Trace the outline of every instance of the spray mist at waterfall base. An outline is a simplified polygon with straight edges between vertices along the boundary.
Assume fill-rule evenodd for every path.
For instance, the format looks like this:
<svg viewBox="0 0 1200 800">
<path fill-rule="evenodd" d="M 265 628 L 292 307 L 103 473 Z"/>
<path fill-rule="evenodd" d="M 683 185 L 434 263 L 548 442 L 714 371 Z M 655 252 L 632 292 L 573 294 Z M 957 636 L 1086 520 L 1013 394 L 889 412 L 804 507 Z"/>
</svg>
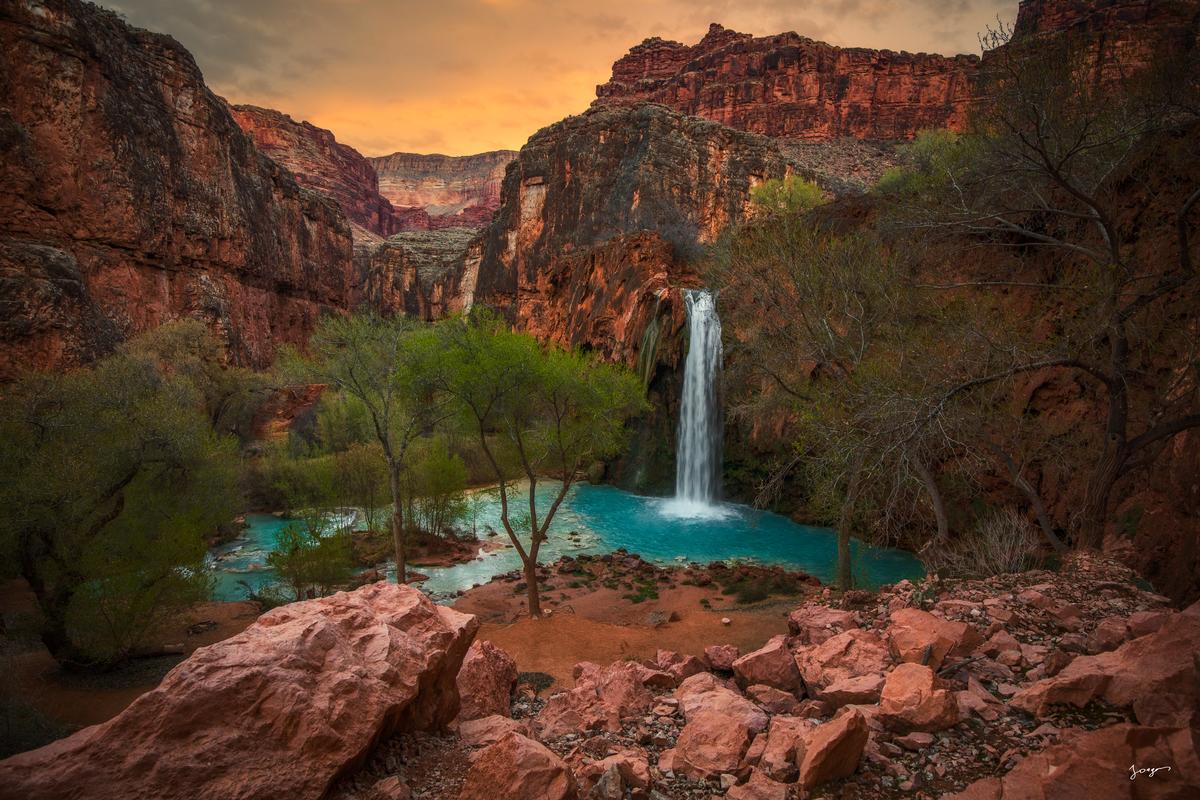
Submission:
<svg viewBox="0 0 1200 800">
<path fill-rule="evenodd" d="M 738 514 L 737 509 L 732 505 L 707 501 L 676 497 L 661 500 L 658 504 L 658 511 L 664 518 L 680 520 L 720 520 L 732 518 Z"/>
</svg>

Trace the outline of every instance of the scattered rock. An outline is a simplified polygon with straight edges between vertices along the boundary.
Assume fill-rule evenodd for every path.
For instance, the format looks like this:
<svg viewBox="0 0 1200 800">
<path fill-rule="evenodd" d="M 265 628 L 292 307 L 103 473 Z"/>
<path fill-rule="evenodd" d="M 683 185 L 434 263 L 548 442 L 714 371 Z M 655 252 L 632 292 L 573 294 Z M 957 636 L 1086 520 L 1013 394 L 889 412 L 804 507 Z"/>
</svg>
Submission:
<svg viewBox="0 0 1200 800">
<path fill-rule="evenodd" d="M 891 658 L 882 638 L 875 632 L 858 629 L 851 629 L 828 639 L 819 645 L 802 650 L 796 654 L 796 661 L 804 681 L 811 692 L 824 688 L 838 681 L 865 675 L 885 673 L 891 664 Z"/>
<path fill-rule="evenodd" d="M 510 733 L 494 744 L 479 752 L 470 766 L 460 796 L 460 800 L 557 800 L 576 800 L 577 790 L 574 778 L 564 762 L 550 750 L 541 744 L 517 733 Z"/>
<path fill-rule="evenodd" d="M 488 641 L 475 641 L 469 649 L 457 678 L 457 685 L 460 696 L 460 720 L 471 720 L 494 715 L 509 716 L 511 709 L 511 695 L 517 679 L 518 672 L 516 663 L 508 653 Z"/>
<path fill-rule="evenodd" d="M 817 645 L 838 634 L 850 629 L 859 627 L 858 615 L 854 612 L 836 609 L 814 603 L 810 603 L 792 612 L 788 618 L 789 628 L 800 644 Z"/>
<path fill-rule="evenodd" d="M 958 720 L 958 707 L 954 696 L 945 689 L 937 688 L 935 675 L 929 667 L 913 663 L 906 663 L 898 666 L 887 676 L 882 691 L 880 705 L 880 717 L 886 727 L 902 732 L 915 731 L 936 731 L 953 726 Z"/>
<path fill-rule="evenodd" d="M 948 655 L 966 655 L 982 640 L 978 633 L 970 624 L 942 619 L 916 608 L 902 608 L 891 613 L 889 631 L 892 652 L 897 661 L 924 664 L 935 670 L 939 668 Z"/>
<path fill-rule="evenodd" d="M 739 658 L 739 649 L 733 645 L 713 645 L 705 648 L 704 653 L 712 669 L 723 671 L 731 671 L 733 667 L 733 663 Z"/>
<path fill-rule="evenodd" d="M 799 770 L 799 784 L 806 789 L 811 789 L 829 781 L 849 776 L 857 770 L 869 737 L 868 722 L 858 709 L 848 708 L 842 710 L 830 721 L 812 729 L 804 744 Z"/>
<path fill-rule="evenodd" d="M 786 691 L 793 691 L 800 687 L 800 675 L 795 659 L 787 645 L 785 636 L 779 635 L 772 638 L 762 647 L 737 659 L 732 665 L 733 671 L 740 685 L 744 686 L 758 684 L 770 686 Z"/>
</svg>

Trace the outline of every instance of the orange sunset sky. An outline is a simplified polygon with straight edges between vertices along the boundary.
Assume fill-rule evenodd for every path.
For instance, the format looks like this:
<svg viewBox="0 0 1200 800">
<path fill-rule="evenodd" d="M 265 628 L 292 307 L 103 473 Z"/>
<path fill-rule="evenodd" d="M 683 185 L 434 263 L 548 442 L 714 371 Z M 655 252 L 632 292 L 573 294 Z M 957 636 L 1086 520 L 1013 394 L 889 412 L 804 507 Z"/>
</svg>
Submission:
<svg viewBox="0 0 1200 800">
<path fill-rule="evenodd" d="M 100 0 L 135 25 L 173 35 L 194 54 L 211 88 L 231 101 L 271 107 L 326 128 L 368 156 L 400 151 L 437 152 L 458 155 L 503 148 L 518 149 L 535 130 L 588 107 L 597 84 L 608 80 L 612 62 L 646 37 L 657 36 L 694 44 L 713 22 L 761 36 L 789 30 L 834 44 L 944 53 L 978 52 L 977 33 L 999 17 L 1010 23 L 1015 17 L 1018 0 L 609 0 L 605 2 L 514 0 L 437 0 L 428 3 L 385 0 Z"/>
</svg>

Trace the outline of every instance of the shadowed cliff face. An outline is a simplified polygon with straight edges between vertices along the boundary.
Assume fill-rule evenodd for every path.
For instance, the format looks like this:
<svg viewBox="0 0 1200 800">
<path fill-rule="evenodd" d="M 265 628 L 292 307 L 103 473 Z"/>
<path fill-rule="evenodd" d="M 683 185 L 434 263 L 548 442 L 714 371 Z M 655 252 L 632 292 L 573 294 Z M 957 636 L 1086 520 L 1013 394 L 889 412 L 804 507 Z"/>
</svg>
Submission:
<svg viewBox="0 0 1200 800">
<path fill-rule="evenodd" d="M 391 203 L 380 195 L 378 178 L 370 162 L 354 149 L 337 141 L 332 132 L 306 122 L 298 122 L 281 112 L 249 105 L 230 106 L 234 121 L 252 137 L 257 147 L 291 172 L 299 184 L 333 200 L 350 221 L 376 234 L 388 236 L 402 229 L 400 220 L 396 218 Z"/>
<path fill-rule="evenodd" d="M 0 309 L 0 377 L 11 377 L 23 367 L 64 368 L 106 351 L 122 338 L 184 315 L 205 319 L 229 345 L 232 356 L 242 363 L 265 365 L 281 341 L 304 342 L 323 307 L 347 307 L 351 288 L 351 231 L 336 206 L 300 188 L 288 172 L 257 151 L 204 81 L 189 53 L 169 37 L 132 29 L 111 13 L 71 0 L 8 2 L 0 6 Z"/>
<path fill-rule="evenodd" d="M 487 225 L 500 204 L 500 188 L 506 166 L 517 155 L 515 151 L 502 150 L 461 157 L 399 153 L 369 159 L 379 176 L 379 191 L 396 208 L 400 230 L 434 230 L 442 228 L 480 228 Z"/>
</svg>

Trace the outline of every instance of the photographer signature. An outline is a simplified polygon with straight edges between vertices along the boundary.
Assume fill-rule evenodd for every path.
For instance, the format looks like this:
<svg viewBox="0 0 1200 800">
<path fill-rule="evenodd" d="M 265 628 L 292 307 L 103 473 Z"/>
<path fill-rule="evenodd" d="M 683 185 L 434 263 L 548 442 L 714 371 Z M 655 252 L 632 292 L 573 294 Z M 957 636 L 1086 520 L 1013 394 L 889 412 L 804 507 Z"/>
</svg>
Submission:
<svg viewBox="0 0 1200 800">
<path fill-rule="evenodd" d="M 1139 776 L 1153 777 L 1160 772 L 1169 772 L 1172 768 L 1169 766 L 1139 768 L 1135 765 L 1129 766 L 1130 776 L 1130 781 L 1134 780 Z"/>
</svg>

